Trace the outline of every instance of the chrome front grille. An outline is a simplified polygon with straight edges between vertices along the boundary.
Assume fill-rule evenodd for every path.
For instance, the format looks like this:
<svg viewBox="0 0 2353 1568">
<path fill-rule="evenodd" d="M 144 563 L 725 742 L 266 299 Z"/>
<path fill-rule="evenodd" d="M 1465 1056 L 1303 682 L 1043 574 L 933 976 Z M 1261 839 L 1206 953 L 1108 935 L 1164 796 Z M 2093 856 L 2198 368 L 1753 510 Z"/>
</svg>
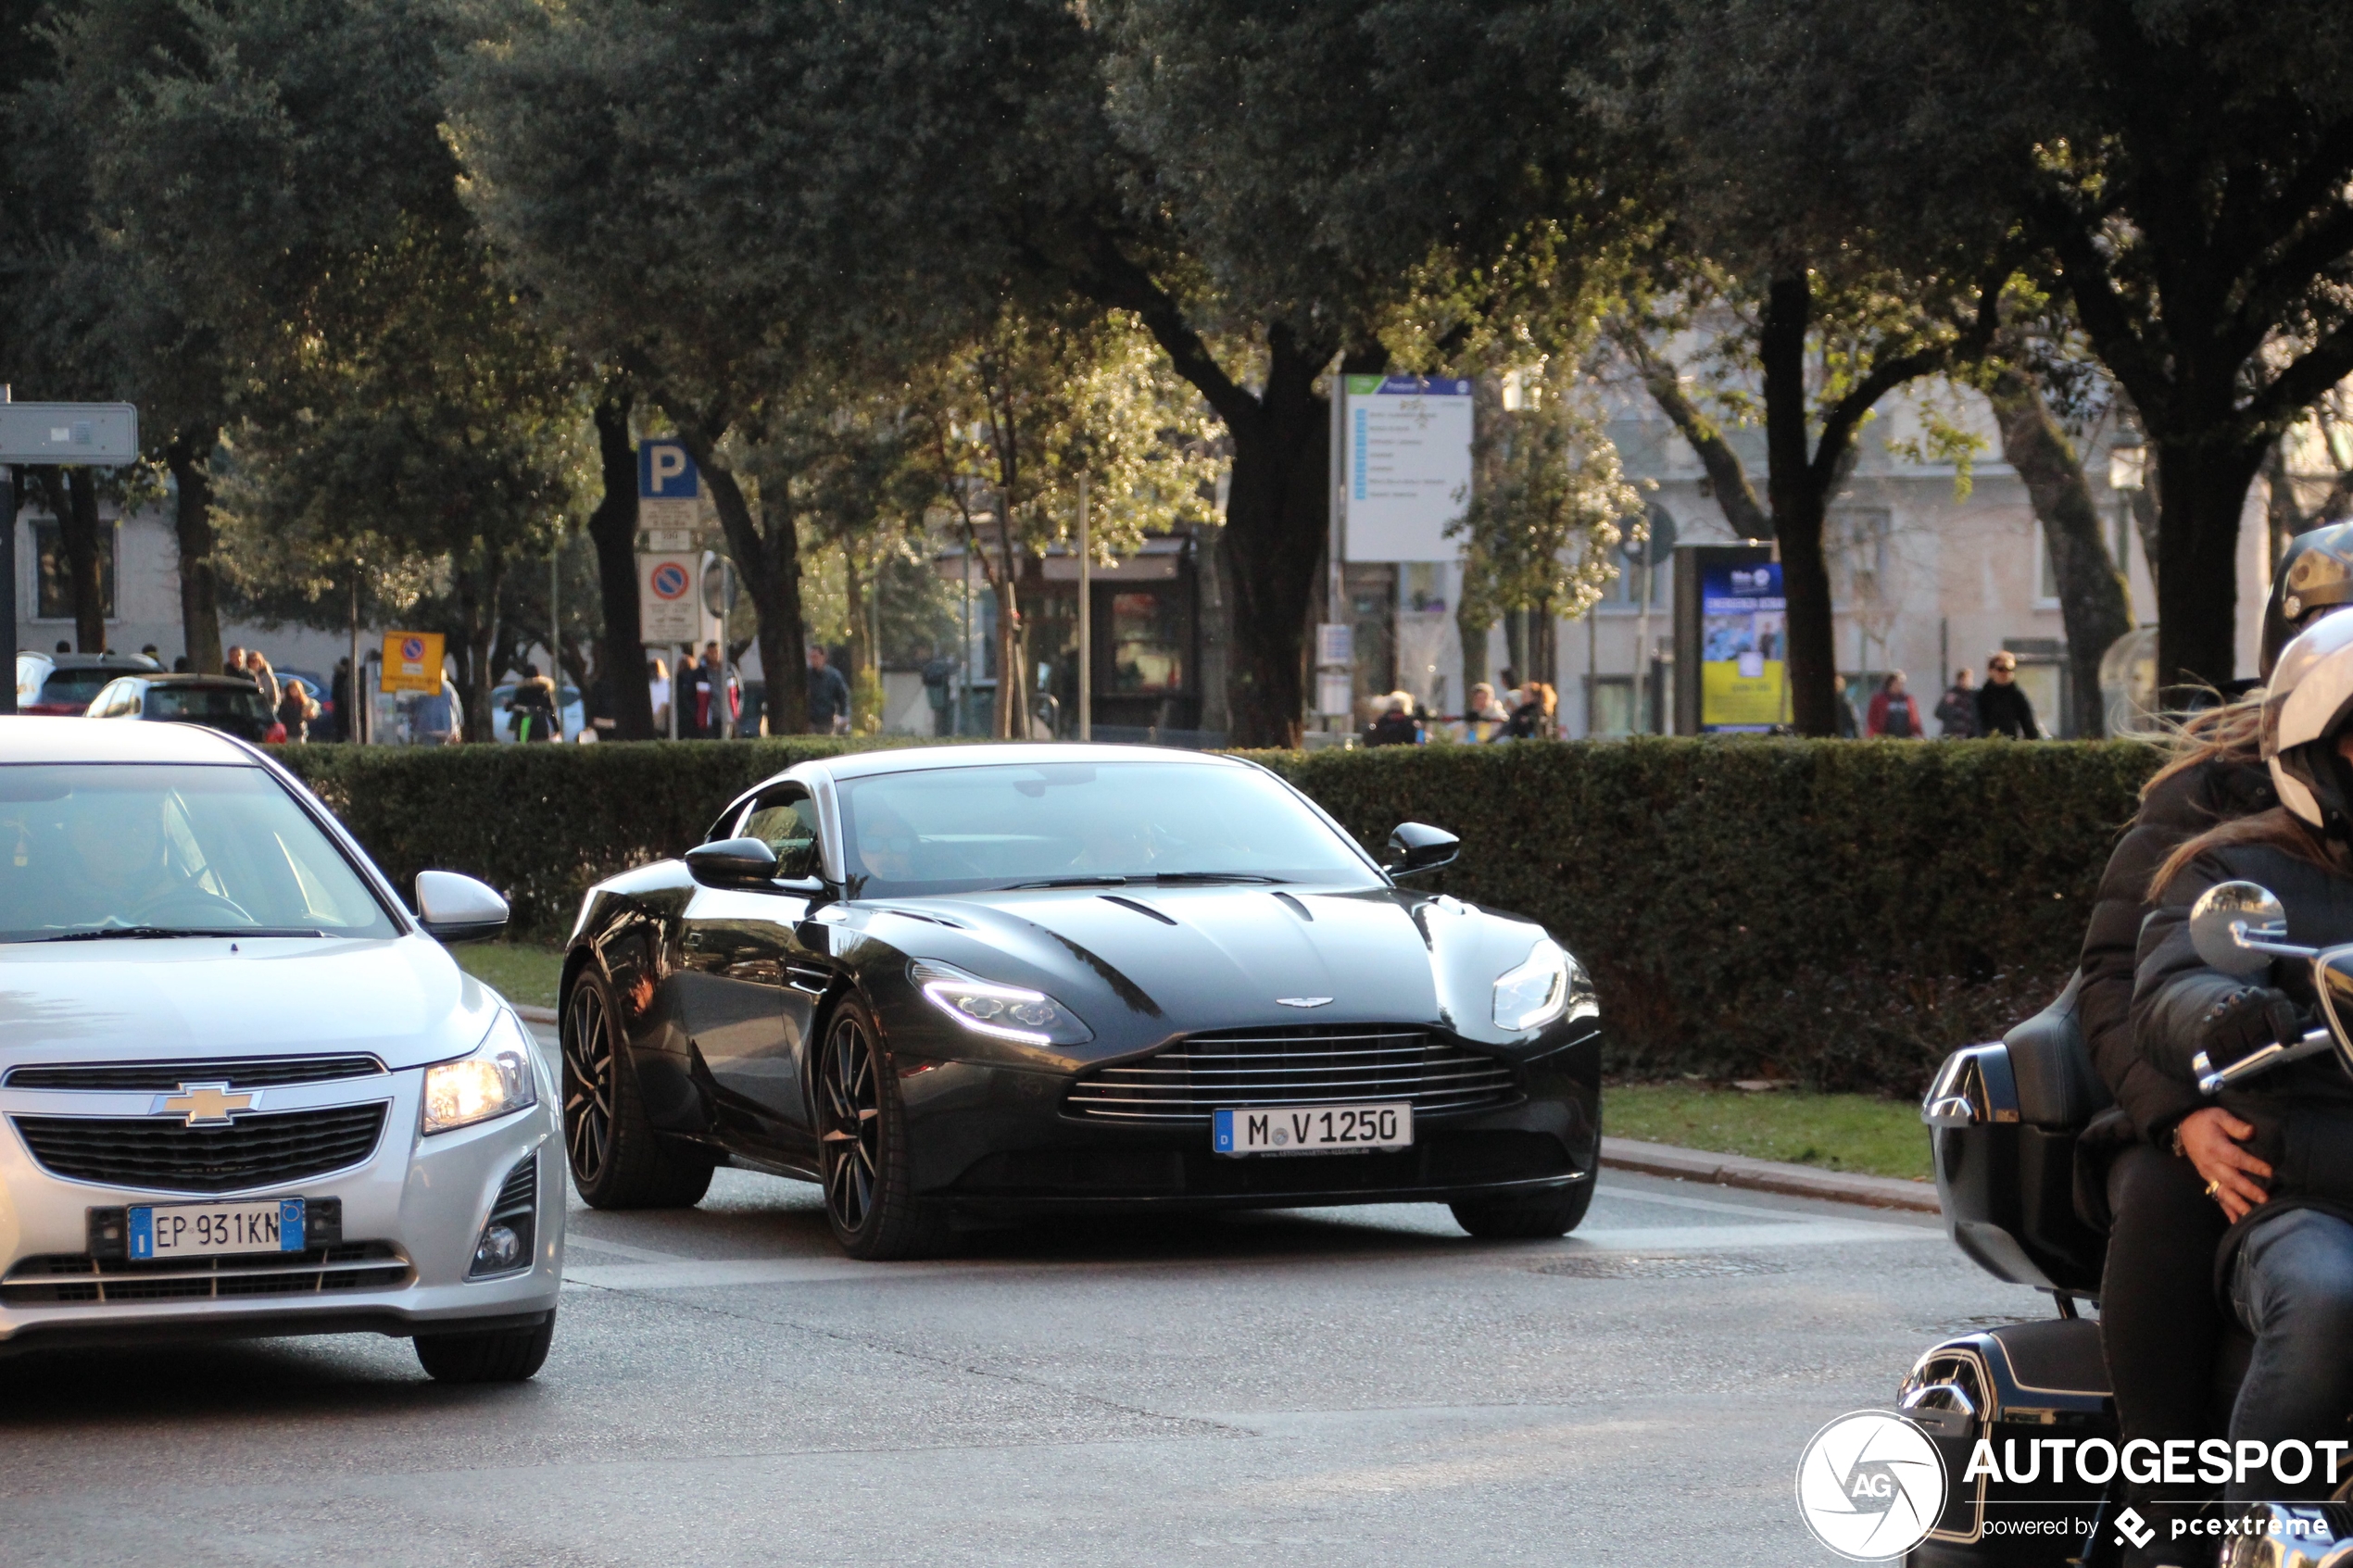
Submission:
<svg viewBox="0 0 2353 1568">
<path fill-rule="evenodd" d="M 239 1114 L 231 1124 L 189 1126 L 178 1116 L 108 1118 L 16 1115 L 12 1121 L 30 1151 L 44 1169 L 69 1179 L 151 1190 L 214 1194 L 277 1185 L 343 1169 L 366 1160 L 377 1145 L 388 1107 L 383 1102 L 295 1111 Z"/>
<path fill-rule="evenodd" d="M 389 1243 L 365 1242 L 318 1246 L 297 1253 L 239 1255 L 160 1262 L 138 1262 L 81 1255 L 41 1255 L 19 1261 L 0 1281 L 0 1301 L 9 1306 L 132 1303 L 173 1299 L 328 1294 L 404 1286 L 410 1278 L 409 1263 Z"/>
<path fill-rule="evenodd" d="M 1193 1035 L 1145 1059 L 1098 1070 L 1077 1080 L 1065 1098 L 1066 1111 L 1083 1119 L 1151 1124 L 1207 1123 L 1215 1109 L 1407 1100 L 1422 1114 L 1487 1109 L 1513 1103 L 1520 1093 L 1511 1066 L 1417 1028 L 1365 1025 L 1285 1027 Z"/>
<path fill-rule="evenodd" d="M 371 1054 L 128 1062 L 35 1064 L 11 1068 L 0 1083 L 7 1088 L 94 1091 L 176 1091 L 190 1083 L 224 1084 L 234 1090 L 331 1081 L 384 1073 L 384 1065 Z"/>
</svg>

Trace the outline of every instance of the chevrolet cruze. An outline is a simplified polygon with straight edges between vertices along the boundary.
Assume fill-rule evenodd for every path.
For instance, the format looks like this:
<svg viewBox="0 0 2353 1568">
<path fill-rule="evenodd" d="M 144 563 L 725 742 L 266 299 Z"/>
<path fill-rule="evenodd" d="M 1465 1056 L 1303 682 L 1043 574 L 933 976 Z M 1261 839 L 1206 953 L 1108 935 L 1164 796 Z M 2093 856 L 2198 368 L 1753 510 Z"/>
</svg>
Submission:
<svg viewBox="0 0 2353 1568">
<path fill-rule="evenodd" d="M 487 886 L 447 872 L 422 872 L 413 915 L 348 834 L 294 778 L 239 739 L 187 724 L 112 725 L 0 718 L 0 1350 L 175 1338 L 371 1332 L 411 1338 L 425 1371 L 443 1381 L 512 1381 L 535 1374 L 549 1348 L 560 1282 L 565 1180 L 549 1065 L 506 1002 L 459 970 L 441 944 L 497 932 L 507 907 Z"/>
</svg>

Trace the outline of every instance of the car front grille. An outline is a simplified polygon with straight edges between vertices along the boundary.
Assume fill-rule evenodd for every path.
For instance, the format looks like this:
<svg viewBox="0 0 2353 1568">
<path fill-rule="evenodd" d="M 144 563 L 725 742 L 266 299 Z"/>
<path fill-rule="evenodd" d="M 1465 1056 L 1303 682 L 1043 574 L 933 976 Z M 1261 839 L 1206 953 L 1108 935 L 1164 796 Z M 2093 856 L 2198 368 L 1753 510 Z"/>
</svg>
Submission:
<svg viewBox="0 0 2353 1568">
<path fill-rule="evenodd" d="M 0 1282 L 0 1302 L 9 1306 L 135 1303 L 174 1299 L 329 1294 L 404 1286 L 410 1279 L 410 1266 L 394 1247 L 380 1241 L 318 1246 L 297 1253 L 258 1254 L 157 1262 L 136 1262 L 82 1255 L 42 1255 L 21 1261 Z"/>
<path fill-rule="evenodd" d="M 1069 1114 L 1088 1120 L 1154 1124 L 1206 1124 L 1215 1109 L 1409 1100 L 1418 1114 L 1482 1110 L 1511 1104 L 1520 1093 L 1511 1066 L 1416 1028 L 1367 1025 L 1285 1027 L 1193 1035 L 1141 1060 L 1098 1070 L 1077 1080 L 1064 1100 Z"/>
<path fill-rule="evenodd" d="M 177 1117 L 108 1118 L 17 1115 L 12 1122 L 35 1159 L 49 1172 L 70 1179 L 145 1189 L 214 1194 L 275 1185 L 335 1171 L 363 1161 L 376 1147 L 388 1108 L 381 1103 L 240 1116 L 228 1125 L 190 1126 Z"/>
<path fill-rule="evenodd" d="M 225 1084 L 231 1088 L 243 1089 L 331 1081 L 384 1073 L 383 1061 L 369 1053 L 345 1055 L 158 1061 L 24 1065 L 9 1069 L 0 1085 L 7 1088 L 94 1091 L 177 1091 L 191 1083 Z"/>
</svg>

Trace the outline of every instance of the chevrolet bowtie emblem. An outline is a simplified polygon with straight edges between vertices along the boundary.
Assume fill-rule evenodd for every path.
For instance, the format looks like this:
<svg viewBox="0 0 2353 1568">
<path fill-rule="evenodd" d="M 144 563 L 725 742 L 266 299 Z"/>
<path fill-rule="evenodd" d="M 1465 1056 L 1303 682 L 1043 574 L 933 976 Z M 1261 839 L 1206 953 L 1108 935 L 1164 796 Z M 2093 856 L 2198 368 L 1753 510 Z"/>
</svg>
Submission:
<svg viewBox="0 0 2353 1568">
<path fill-rule="evenodd" d="M 1291 1008 L 1311 1009 L 1329 1004 L 1334 998 L 1330 997 L 1290 997 L 1275 998 L 1277 1004 Z"/>
<path fill-rule="evenodd" d="M 176 1096 L 158 1096 L 150 1114 L 183 1113 L 187 1126 L 231 1124 L 234 1113 L 253 1109 L 259 1096 L 252 1092 L 230 1093 L 225 1083 L 183 1084 Z"/>
</svg>

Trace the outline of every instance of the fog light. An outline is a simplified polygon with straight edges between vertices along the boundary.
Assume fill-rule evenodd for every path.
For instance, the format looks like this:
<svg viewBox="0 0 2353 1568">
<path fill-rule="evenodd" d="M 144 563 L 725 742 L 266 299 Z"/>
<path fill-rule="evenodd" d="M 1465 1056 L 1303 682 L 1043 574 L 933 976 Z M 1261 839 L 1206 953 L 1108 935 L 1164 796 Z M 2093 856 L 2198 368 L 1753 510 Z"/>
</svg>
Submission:
<svg viewBox="0 0 2353 1568">
<path fill-rule="evenodd" d="M 484 1230 L 475 1252 L 472 1272 L 478 1274 L 501 1273 L 516 1267 L 522 1256 L 523 1245 L 516 1231 L 506 1223 L 493 1223 Z"/>
</svg>

